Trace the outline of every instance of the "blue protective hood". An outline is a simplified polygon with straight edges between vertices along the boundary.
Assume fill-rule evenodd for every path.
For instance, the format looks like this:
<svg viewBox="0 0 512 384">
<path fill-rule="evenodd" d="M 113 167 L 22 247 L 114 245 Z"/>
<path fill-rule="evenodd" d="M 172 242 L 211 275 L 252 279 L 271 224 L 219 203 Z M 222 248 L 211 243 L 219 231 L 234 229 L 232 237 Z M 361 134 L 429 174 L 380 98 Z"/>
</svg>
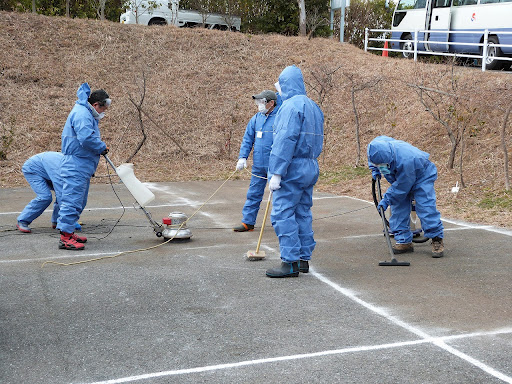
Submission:
<svg viewBox="0 0 512 384">
<path fill-rule="evenodd" d="M 281 90 L 281 96 L 283 101 L 287 100 L 294 96 L 299 95 L 306 95 L 306 90 L 304 84 L 303 76 L 301 70 L 294 65 L 285 68 L 281 73 L 278 80 Z"/>
<path fill-rule="evenodd" d="M 393 139 L 386 136 L 379 136 L 373 140 L 368 146 L 367 151 L 368 161 L 373 164 L 391 164 L 393 159 L 393 149 L 391 143 L 390 143 Z"/>
<path fill-rule="evenodd" d="M 77 93 L 77 104 L 88 106 L 88 99 L 91 93 L 91 91 L 90 87 L 88 83 L 84 83 L 78 88 Z"/>
</svg>

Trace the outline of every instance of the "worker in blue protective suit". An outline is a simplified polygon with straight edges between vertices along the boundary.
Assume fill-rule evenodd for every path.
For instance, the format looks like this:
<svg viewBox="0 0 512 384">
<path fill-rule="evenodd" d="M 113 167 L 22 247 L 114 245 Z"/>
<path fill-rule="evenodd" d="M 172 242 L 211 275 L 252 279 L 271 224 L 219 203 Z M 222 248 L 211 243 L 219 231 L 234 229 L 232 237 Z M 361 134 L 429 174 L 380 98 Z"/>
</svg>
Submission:
<svg viewBox="0 0 512 384">
<path fill-rule="evenodd" d="M 236 170 L 241 170 L 247 167 L 247 159 L 253 150 L 253 163 L 251 173 L 252 175 L 247 193 L 246 201 L 242 211 L 242 224 L 233 228 L 235 232 L 253 231 L 254 227 L 267 182 L 268 163 L 273 140 L 273 123 L 279 107 L 280 101 L 280 97 L 274 92 L 269 90 L 265 90 L 260 93 L 252 96 L 258 107 L 258 112 L 252 117 L 247 125 L 243 138 L 239 154 L 239 158 L 236 166 Z"/>
<path fill-rule="evenodd" d="M 26 160 L 22 167 L 22 171 L 27 181 L 36 195 L 36 196 L 23 210 L 17 219 L 17 229 L 24 233 L 31 233 L 31 229 L 29 225 L 46 210 L 53 200 L 52 189 L 55 193 L 55 199 L 51 221 L 53 228 L 55 228 L 59 212 L 59 200 L 61 199 L 62 185 L 62 180 L 60 176 L 60 166 L 63 156 L 61 152 L 44 152 L 35 155 Z M 80 229 L 81 227 L 79 223 L 75 223 L 75 229 Z"/>
<path fill-rule="evenodd" d="M 108 146 L 101 140 L 98 122 L 104 117 L 105 112 L 111 104 L 111 100 L 107 92 L 102 89 L 92 92 L 88 84 L 84 82 L 77 91 L 77 100 L 68 117 L 62 133 L 62 152 L 64 156 L 61 165 L 61 178 L 63 179 L 62 196 L 60 203 L 60 209 L 57 227 L 61 233 L 59 244 L 59 249 L 80 250 L 85 248 L 86 237 L 75 235 L 74 230 L 74 225 L 78 220 L 83 208 L 82 204 L 87 197 L 90 181 L 98 165 L 100 156 L 108 153 Z"/>
<path fill-rule="evenodd" d="M 443 230 L 440 213 L 436 207 L 436 199 L 434 183 L 437 178 L 437 168 L 429 159 L 430 155 L 406 142 L 385 136 L 379 136 L 370 142 L 367 148 L 368 163 L 374 179 L 383 175 L 391 185 L 385 193 L 377 208 L 380 212 L 381 206 L 385 211 L 390 205 L 392 213 L 389 222 L 390 228 L 397 243 L 392 247 L 395 254 L 415 251 L 412 244 L 413 235 L 410 228 L 411 202 L 415 199 L 416 213 L 421 222 L 425 237 L 432 239 L 432 257 L 438 258 L 444 255 Z"/>
<path fill-rule="evenodd" d="M 269 161 L 269 188 L 273 194 L 273 206 L 271 214 L 271 221 L 279 241 L 281 260 L 281 265 L 266 271 L 267 277 L 295 277 L 299 275 L 299 271 L 305 273 L 309 272 L 309 262 L 316 244 L 313 234 L 311 213 L 313 188 L 319 177 L 319 167 L 317 159 L 321 153 L 323 145 L 323 132 L 324 116 L 319 106 L 307 96 L 301 70 L 295 66 L 288 66 L 281 73 L 276 87 L 283 100 L 274 123 L 274 139 Z"/>
</svg>

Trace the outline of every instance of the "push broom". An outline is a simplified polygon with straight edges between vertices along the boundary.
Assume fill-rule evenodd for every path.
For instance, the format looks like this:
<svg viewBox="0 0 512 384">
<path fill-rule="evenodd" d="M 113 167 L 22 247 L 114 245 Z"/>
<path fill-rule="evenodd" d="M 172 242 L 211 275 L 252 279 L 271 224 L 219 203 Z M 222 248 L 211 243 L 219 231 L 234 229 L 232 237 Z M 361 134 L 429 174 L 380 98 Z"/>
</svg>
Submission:
<svg viewBox="0 0 512 384">
<path fill-rule="evenodd" d="M 266 255 L 264 251 L 260 251 L 260 247 L 262 238 L 269 209 L 272 197 L 272 189 L 269 194 L 268 200 L 265 211 L 263 221 L 260 232 L 259 238 L 257 244 L 256 251 L 250 250 L 247 253 L 247 257 L 249 261 L 255 261 L 264 259 Z"/>
</svg>

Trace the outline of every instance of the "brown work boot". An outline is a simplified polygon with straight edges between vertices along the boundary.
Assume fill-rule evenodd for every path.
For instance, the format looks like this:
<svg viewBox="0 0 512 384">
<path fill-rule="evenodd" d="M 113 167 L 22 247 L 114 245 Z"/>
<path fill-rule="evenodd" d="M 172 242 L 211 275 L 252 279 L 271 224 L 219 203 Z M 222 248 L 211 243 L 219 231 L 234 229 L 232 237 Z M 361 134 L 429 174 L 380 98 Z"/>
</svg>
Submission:
<svg viewBox="0 0 512 384">
<path fill-rule="evenodd" d="M 393 249 L 393 253 L 396 254 L 400 254 L 405 253 L 414 252 L 414 249 L 412 243 L 407 243 L 403 244 L 399 243 L 397 243 L 392 247 Z"/>
<path fill-rule="evenodd" d="M 439 237 L 436 237 L 432 239 L 432 257 L 435 258 L 439 258 L 444 256 L 444 246 L 443 239 Z"/>
</svg>

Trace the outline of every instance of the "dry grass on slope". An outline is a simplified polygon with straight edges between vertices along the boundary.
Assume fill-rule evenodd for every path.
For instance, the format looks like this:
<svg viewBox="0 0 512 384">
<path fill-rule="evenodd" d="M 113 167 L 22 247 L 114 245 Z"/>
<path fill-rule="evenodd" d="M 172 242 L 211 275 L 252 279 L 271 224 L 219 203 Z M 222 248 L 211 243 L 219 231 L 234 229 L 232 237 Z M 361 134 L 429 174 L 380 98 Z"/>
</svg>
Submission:
<svg viewBox="0 0 512 384">
<path fill-rule="evenodd" d="M 67 116 L 76 98 L 76 89 L 85 80 L 94 88 L 105 88 L 114 101 L 101 125 L 102 136 L 111 148 L 111 159 L 118 164 L 127 159 L 142 138 L 135 109 L 129 98 L 139 101 L 143 75 L 146 79 L 146 92 L 143 107 L 152 119 L 143 119 L 147 140 L 134 160 L 137 176 L 143 181 L 167 181 L 201 179 L 224 179 L 233 171 L 246 123 L 256 111 L 250 96 L 264 89 L 271 89 L 285 65 L 296 64 L 303 70 L 309 96 L 318 101 L 320 85 L 318 79 L 335 70 L 322 107 L 326 118 L 326 145 L 320 161 L 323 174 L 318 186 L 324 190 L 370 199 L 369 174 L 365 168 L 353 168 L 356 159 L 355 122 L 351 94 L 352 85 L 363 89 L 354 94 L 360 123 L 361 165 L 366 164 L 365 147 L 375 136 L 385 134 L 407 141 L 430 153 L 439 170 L 437 189 L 439 206 L 443 216 L 512 227 L 511 197 L 504 192 L 503 160 L 499 132 L 507 104 L 511 101 L 512 89 L 509 75 L 459 67 L 450 66 L 419 63 L 367 54 L 352 46 L 327 39 L 307 39 L 269 35 L 250 35 L 198 29 L 179 29 L 171 26 L 154 28 L 95 21 L 0 12 L 0 45 L 4 50 L 0 64 L 0 120 L 3 131 L 14 130 L 14 142 L 8 147 L 7 160 L 0 161 L 0 185 L 4 187 L 26 185 L 20 170 L 24 161 L 34 153 L 60 149 L 60 134 Z M 455 196 L 449 192 L 459 178 L 459 168 L 447 169 L 450 143 L 445 130 L 425 109 L 412 85 L 421 85 L 449 92 L 454 78 L 458 85 L 461 104 L 471 110 L 474 120 L 467 129 L 463 167 L 467 187 Z M 105 164 L 101 163 L 97 175 L 106 174 Z M 172 140 L 177 140 L 187 153 L 182 152 Z M 440 105 L 441 112 L 450 106 Z M 106 182 L 101 176 L 95 182 Z"/>
</svg>

